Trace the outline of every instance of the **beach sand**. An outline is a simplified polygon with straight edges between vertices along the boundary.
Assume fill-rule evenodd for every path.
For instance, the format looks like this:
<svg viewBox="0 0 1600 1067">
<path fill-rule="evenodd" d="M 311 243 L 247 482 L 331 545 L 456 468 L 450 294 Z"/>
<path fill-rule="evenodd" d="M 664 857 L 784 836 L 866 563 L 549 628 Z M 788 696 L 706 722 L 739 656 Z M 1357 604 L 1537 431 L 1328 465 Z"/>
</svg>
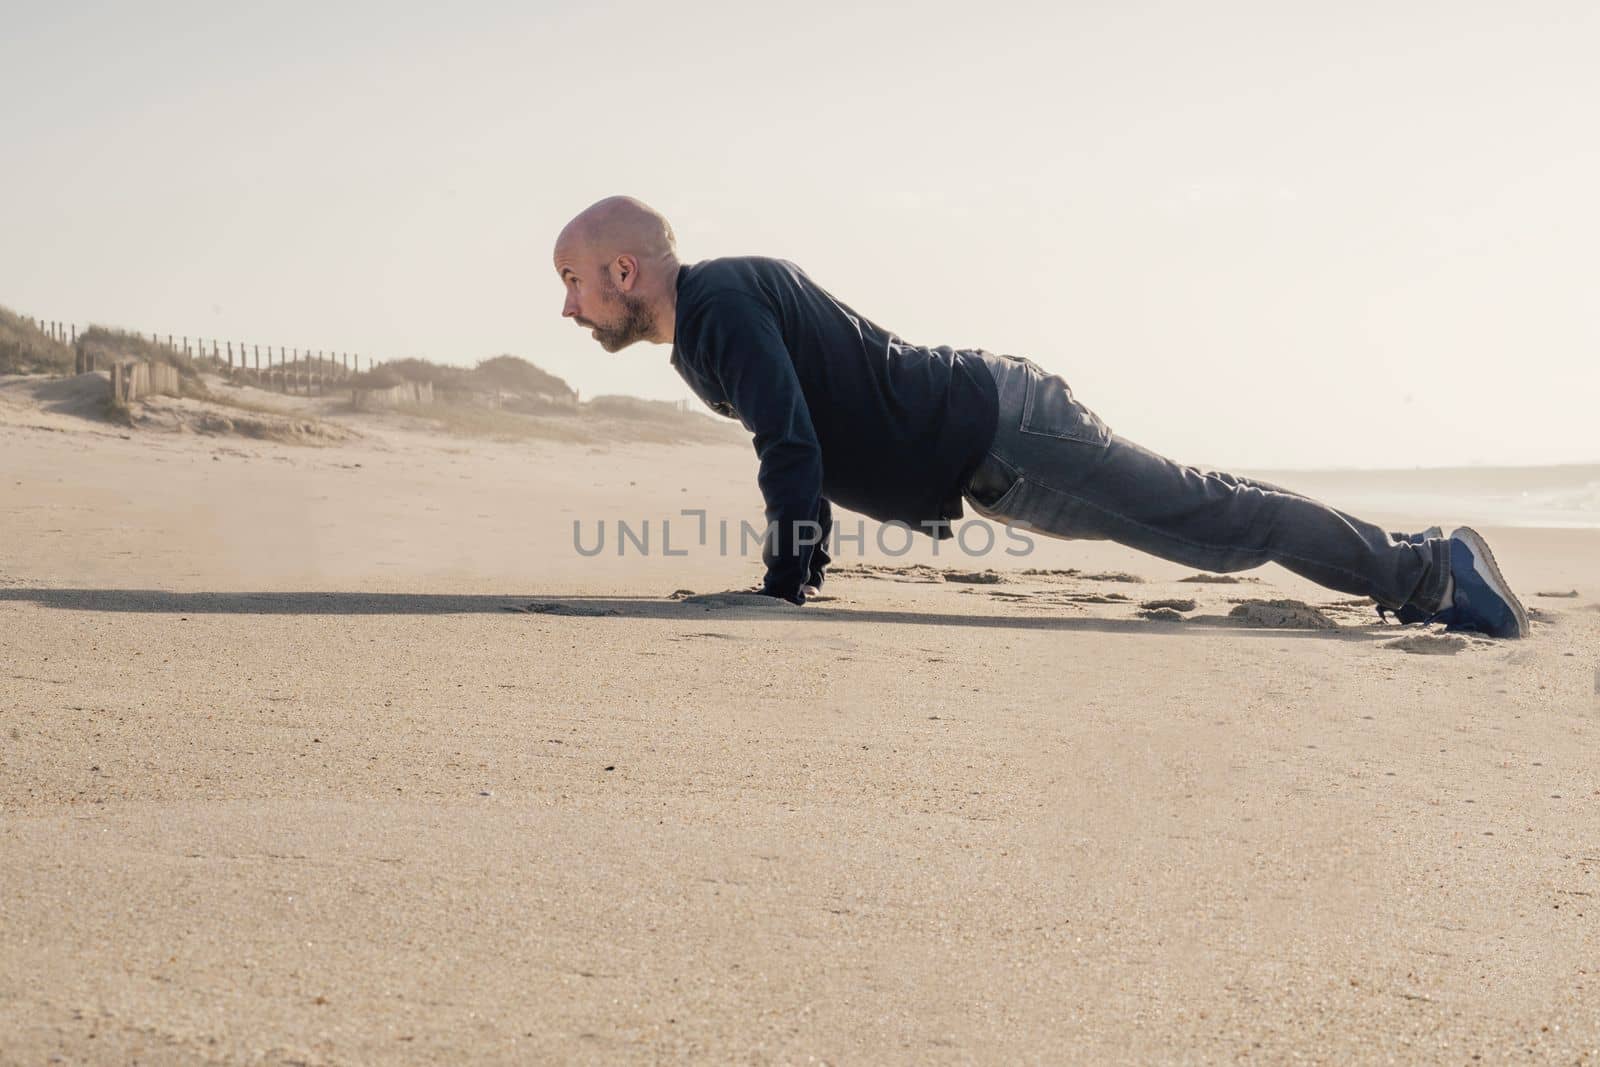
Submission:
<svg viewBox="0 0 1600 1067">
<path fill-rule="evenodd" d="M 1039 541 L 1029 556 L 906 553 L 845 551 L 821 601 L 799 608 L 691 598 L 757 582 L 758 559 L 715 551 L 717 520 L 760 517 L 749 446 L 488 441 L 369 420 L 327 446 L 123 428 L 69 410 L 45 412 L 16 387 L 0 395 L 0 1055 L 4 1063 L 985 1062 L 1495 1062 L 1514 1057 L 1589 1063 L 1600 1044 L 1600 530 L 1483 527 L 1505 571 L 1536 615 L 1531 639 L 1508 643 L 1380 624 L 1372 608 L 1268 566 L 1229 584 L 1184 582 L 1190 570 L 1106 544 Z M 602 521 L 654 522 L 651 553 L 579 555 Z M 1371 515 L 1406 529 L 1472 516 Z M 696 507 L 708 512 L 708 547 L 693 538 Z"/>
</svg>

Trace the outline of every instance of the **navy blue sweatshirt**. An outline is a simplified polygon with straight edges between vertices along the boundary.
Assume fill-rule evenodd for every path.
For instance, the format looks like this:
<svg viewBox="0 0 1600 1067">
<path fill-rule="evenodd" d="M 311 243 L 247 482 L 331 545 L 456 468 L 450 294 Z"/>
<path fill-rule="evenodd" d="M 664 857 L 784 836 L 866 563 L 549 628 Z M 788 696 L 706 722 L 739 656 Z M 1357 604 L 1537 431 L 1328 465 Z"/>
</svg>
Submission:
<svg viewBox="0 0 1600 1067">
<path fill-rule="evenodd" d="M 761 257 L 736 257 L 682 266 L 679 274 L 672 365 L 701 399 L 717 412 L 740 421 L 752 434 L 769 531 L 763 592 L 801 604 L 801 585 L 819 582 L 828 555 L 807 543 L 831 528 L 829 500 L 883 522 L 898 521 L 936 537 L 951 537 L 948 523 L 962 516 L 961 487 L 991 445 L 999 407 L 994 379 L 973 350 L 913 346 L 836 300 L 791 262 Z"/>
</svg>

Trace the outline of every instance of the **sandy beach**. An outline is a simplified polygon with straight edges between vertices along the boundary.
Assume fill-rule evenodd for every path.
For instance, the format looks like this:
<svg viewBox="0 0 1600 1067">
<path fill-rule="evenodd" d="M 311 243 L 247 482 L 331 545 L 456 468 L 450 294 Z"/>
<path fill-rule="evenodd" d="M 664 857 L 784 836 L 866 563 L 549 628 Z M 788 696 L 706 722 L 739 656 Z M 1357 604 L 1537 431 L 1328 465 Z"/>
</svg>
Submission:
<svg viewBox="0 0 1600 1067">
<path fill-rule="evenodd" d="M 758 581 L 759 557 L 718 551 L 716 524 L 760 518 L 753 453 L 736 434 L 685 442 L 467 436 L 406 419 L 341 415 L 334 400 L 285 409 L 335 429 L 290 441 L 200 432 L 181 414 L 130 428 L 0 379 L 0 1063 L 42 1063 L 1023 1062 L 1594 1062 L 1600 1036 L 1600 530 L 1579 525 L 1481 525 L 1534 617 L 1532 638 L 1513 644 L 1381 623 L 1372 608 L 1268 566 L 1224 585 L 1110 544 L 1039 541 L 1028 555 L 883 550 L 869 522 L 814 604 L 750 606 L 703 596 Z M 1505 517 L 1406 509 L 1403 478 L 1311 471 L 1291 488 L 1392 505 L 1371 518 L 1402 528 Z M 617 521 L 652 530 L 650 551 L 618 551 Z"/>
</svg>

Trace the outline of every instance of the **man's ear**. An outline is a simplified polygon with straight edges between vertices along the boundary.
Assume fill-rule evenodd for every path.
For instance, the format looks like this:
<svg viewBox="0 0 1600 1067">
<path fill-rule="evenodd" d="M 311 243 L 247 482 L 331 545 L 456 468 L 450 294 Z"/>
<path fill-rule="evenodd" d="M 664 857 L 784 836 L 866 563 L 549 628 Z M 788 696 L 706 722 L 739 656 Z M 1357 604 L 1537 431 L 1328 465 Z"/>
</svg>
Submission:
<svg viewBox="0 0 1600 1067">
<path fill-rule="evenodd" d="M 611 264 L 612 279 L 617 288 L 623 291 L 631 291 L 638 279 L 638 260 L 630 254 L 624 254 L 617 257 Z"/>
</svg>

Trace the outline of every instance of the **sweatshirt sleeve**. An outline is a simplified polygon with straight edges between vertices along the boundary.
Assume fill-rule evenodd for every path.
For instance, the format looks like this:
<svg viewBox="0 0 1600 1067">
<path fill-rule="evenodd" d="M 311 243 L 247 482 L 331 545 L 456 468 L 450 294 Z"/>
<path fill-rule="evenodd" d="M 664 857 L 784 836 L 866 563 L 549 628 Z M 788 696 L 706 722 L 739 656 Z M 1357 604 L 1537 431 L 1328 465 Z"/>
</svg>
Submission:
<svg viewBox="0 0 1600 1067">
<path fill-rule="evenodd" d="M 762 592 L 803 604 L 801 589 L 810 576 L 821 501 L 822 457 L 809 410 L 774 312 L 748 295 L 731 291 L 714 297 L 702 311 L 697 347 L 706 371 L 718 381 L 746 429 L 750 431 L 759 460 L 758 484 L 763 495 L 768 533 L 763 555 L 766 571 Z"/>
<path fill-rule="evenodd" d="M 819 589 L 823 583 L 827 566 L 832 560 L 827 548 L 833 524 L 830 501 L 826 497 L 822 497 L 819 504 L 818 519 L 822 540 L 813 548 L 810 560 L 808 584 Z"/>
</svg>

